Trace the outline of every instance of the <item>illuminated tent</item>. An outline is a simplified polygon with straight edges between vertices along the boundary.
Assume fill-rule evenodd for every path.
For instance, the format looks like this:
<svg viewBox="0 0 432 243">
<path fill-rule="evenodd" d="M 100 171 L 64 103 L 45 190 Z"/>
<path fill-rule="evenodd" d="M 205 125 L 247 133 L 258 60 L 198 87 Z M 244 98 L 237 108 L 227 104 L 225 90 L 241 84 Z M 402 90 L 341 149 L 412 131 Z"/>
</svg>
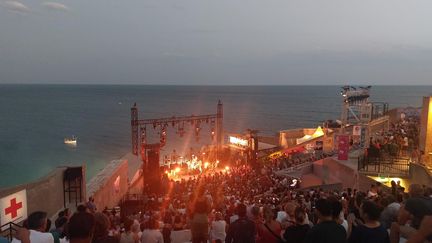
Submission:
<svg viewBox="0 0 432 243">
<path fill-rule="evenodd" d="M 322 130 L 321 126 L 318 126 L 318 127 L 312 135 L 306 135 L 301 138 L 297 139 L 296 140 L 296 144 L 298 145 L 306 142 L 313 139 L 318 138 L 324 135 L 323 128 Z"/>
<path fill-rule="evenodd" d="M 299 145 L 304 143 L 320 137 L 324 135 L 324 132 L 320 125 L 318 127 L 312 135 L 306 135 L 301 138 L 296 139 L 296 144 L 298 145 L 290 148 L 287 148 L 283 150 L 275 152 L 269 155 L 269 158 L 272 159 L 276 159 L 284 155 L 284 154 L 288 155 L 287 154 L 302 152 L 306 149 L 302 146 L 304 145 Z"/>
</svg>

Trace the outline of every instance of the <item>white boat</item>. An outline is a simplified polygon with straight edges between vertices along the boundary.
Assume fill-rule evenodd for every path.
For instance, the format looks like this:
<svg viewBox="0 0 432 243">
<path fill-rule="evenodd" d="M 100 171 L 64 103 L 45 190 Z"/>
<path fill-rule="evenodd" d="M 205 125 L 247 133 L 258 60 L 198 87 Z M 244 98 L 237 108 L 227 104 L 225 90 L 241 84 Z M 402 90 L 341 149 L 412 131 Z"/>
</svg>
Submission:
<svg viewBox="0 0 432 243">
<path fill-rule="evenodd" d="M 64 138 L 64 143 L 67 144 L 76 145 L 77 143 L 77 137 L 75 136 L 70 137 L 72 138 Z"/>
</svg>

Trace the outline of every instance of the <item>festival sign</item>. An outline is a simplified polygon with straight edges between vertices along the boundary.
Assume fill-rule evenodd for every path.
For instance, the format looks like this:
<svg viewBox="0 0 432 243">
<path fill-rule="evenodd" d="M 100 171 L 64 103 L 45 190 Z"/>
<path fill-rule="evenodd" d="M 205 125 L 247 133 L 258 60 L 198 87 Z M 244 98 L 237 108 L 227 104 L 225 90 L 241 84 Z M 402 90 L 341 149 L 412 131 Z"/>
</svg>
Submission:
<svg viewBox="0 0 432 243">
<path fill-rule="evenodd" d="M 7 196 L 0 199 L 0 226 L 11 222 L 18 223 L 22 221 L 27 218 L 27 200 L 26 191 L 25 189 Z"/>
<path fill-rule="evenodd" d="M 236 145 L 238 146 L 247 147 L 249 145 L 248 140 L 241 138 L 233 136 L 230 136 L 229 138 L 230 144 Z"/>
<path fill-rule="evenodd" d="M 339 135 L 338 138 L 338 160 L 348 160 L 349 144 L 349 136 L 347 135 Z"/>
</svg>

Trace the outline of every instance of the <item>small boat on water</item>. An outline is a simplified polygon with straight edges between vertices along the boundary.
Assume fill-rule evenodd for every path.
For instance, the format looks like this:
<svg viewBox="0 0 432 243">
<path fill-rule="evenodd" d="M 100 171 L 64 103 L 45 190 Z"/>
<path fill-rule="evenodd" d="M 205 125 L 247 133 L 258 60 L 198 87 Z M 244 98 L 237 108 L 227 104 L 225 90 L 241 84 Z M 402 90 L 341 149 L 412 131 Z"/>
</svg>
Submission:
<svg viewBox="0 0 432 243">
<path fill-rule="evenodd" d="M 77 143 L 77 137 L 75 136 L 70 137 L 72 138 L 64 138 L 64 144 L 76 145 Z"/>
</svg>

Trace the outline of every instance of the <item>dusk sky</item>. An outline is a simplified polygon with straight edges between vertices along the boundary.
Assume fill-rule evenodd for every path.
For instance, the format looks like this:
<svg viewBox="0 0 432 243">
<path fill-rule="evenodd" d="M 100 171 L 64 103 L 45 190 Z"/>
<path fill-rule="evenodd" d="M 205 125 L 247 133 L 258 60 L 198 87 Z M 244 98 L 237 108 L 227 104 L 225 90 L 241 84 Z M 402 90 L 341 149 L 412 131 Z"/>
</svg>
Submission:
<svg viewBox="0 0 432 243">
<path fill-rule="evenodd" d="M 337 0 L 117 0 L 69 0 L 65 1 L 23 0 L 0 0 L 0 83 L 119 84 L 197 84 L 208 85 L 237 84 L 267 85 L 274 84 L 432 84 L 432 0 L 363 0 L 359 1 Z"/>
</svg>

